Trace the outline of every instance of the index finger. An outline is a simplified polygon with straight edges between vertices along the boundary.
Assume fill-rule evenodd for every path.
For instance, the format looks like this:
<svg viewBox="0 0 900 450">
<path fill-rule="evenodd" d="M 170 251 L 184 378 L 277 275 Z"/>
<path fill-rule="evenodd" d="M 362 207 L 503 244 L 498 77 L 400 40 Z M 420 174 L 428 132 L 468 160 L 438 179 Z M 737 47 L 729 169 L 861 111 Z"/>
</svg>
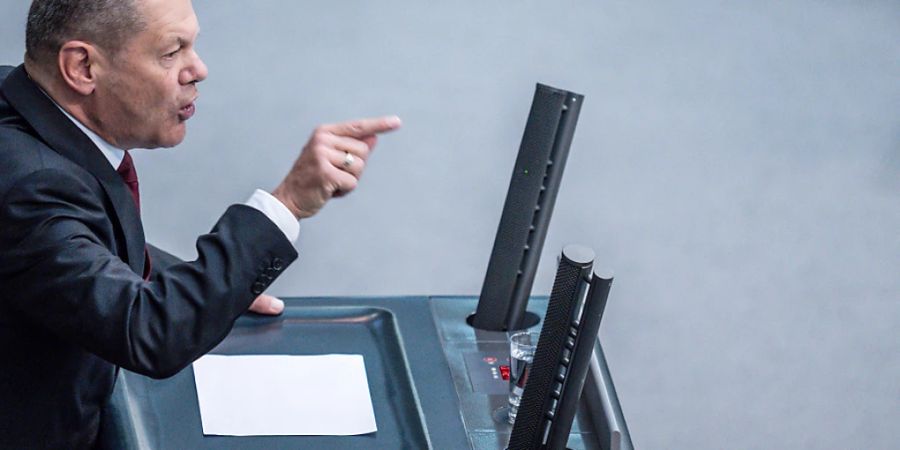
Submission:
<svg viewBox="0 0 900 450">
<path fill-rule="evenodd" d="M 324 130 L 336 135 L 358 138 L 362 138 L 373 135 L 393 130 L 399 128 L 402 122 L 398 116 L 384 116 L 377 118 L 371 118 L 355 120 L 341 123 L 325 125 L 321 126 Z"/>
</svg>

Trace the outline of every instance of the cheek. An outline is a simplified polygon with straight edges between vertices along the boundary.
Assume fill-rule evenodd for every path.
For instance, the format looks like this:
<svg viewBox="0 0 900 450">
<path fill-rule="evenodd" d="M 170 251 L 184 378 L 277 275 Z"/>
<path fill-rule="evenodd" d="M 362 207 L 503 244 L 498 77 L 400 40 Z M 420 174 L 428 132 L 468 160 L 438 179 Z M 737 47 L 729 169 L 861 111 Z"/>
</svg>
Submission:
<svg viewBox="0 0 900 450">
<path fill-rule="evenodd" d="M 142 83 L 138 82 L 130 83 L 126 86 L 120 86 L 115 95 L 123 105 L 126 112 L 124 119 L 128 119 L 132 126 L 152 126 L 153 123 L 158 123 L 162 117 L 166 114 L 164 97 L 156 84 L 145 82 Z"/>
<path fill-rule="evenodd" d="M 152 88 L 147 88 L 140 94 L 141 106 L 149 120 L 157 126 L 171 126 L 179 122 L 177 116 L 178 108 L 177 91 L 168 83 L 158 83 Z"/>
<path fill-rule="evenodd" d="M 144 78 L 136 88 L 135 95 L 139 98 L 142 105 L 155 113 L 158 113 L 165 109 L 171 110 L 176 100 L 179 89 L 179 85 L 177 81 L 177 75 L 170 71 L 144 76 Z"/>
</svg>

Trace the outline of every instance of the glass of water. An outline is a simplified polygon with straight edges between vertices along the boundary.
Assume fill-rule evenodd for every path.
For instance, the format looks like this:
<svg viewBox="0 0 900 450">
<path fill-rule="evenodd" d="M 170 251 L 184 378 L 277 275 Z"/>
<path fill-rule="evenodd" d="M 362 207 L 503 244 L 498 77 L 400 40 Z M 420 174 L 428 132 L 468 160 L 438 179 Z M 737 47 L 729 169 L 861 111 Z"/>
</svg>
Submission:
<svg viewBox="0 0 900 450">
<path fill-rule="evenodd" d="M 509 390 L 508 398 L 509 408 L 508 420 L 510 424 L 514 423 L 519 405 L 532 367 L 535 350 L 537 346 L 540 333 L 537 331 L 521 331 L 514 334 L 509 337 L 510 345 L 510 367 Z"/>
</svg>

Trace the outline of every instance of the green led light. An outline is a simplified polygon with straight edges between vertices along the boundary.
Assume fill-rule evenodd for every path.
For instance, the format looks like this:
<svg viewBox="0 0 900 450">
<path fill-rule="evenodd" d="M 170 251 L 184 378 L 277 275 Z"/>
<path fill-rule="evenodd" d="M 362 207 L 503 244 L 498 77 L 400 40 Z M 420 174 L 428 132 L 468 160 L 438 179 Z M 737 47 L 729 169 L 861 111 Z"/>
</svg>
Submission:
<svg viewBox="0 0 900 450">
<path fill-rule="evenodd" d="M 525 169 L 524 172 L 524 174 L 528 175 L 527 174 L 529 173 L 527 169 Z"/>
</svg>

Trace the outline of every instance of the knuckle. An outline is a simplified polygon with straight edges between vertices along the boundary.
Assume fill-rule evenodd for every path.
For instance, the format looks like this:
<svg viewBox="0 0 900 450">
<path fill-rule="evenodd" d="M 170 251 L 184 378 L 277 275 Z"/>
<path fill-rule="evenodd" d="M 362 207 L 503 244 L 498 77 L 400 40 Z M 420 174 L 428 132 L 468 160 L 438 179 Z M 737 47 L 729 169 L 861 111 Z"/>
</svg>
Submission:
<svg viewBox="0 0 900 450">
<path fill-rule="evenodd" d="M 312 149 L 313 153 L 319 158 L 317 159 L 323 159 L 327 155 L 328 147 L 324 142 L 317 141 L 313 144 Z"/>
<path fill-rule="evenodd" d="M 316 127 L 313 132 L 310 140 L 313 142 L 322 142 L 326 140 L 328 136 L 329 132 L 327 130 L 324 126 L 320 125 L 320 126 Z"/>
</svg>

